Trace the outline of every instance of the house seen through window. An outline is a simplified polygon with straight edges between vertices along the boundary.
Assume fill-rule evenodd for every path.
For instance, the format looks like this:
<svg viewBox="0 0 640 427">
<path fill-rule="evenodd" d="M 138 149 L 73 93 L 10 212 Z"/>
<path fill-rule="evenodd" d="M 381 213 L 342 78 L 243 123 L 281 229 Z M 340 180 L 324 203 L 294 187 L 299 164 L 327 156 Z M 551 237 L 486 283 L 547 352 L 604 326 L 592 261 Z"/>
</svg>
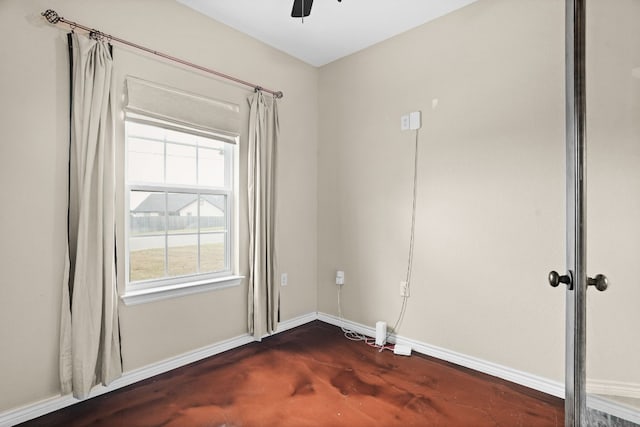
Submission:
<svg viewBox="0 0 640 427">
<path fill-rule="evenodd" d="M 165 126 L 151 120 L 126 120 L 127 166 L 126 176 L 128 211 L 127 249 L 128 283 L 132 286 L 139 287 L 178 283 L 229 275 L 231 270 L 231 242 L 233 195 L 233 164 L 234 146 L 223 141 L 193 133 L 179 127 Z"/>
</svg>

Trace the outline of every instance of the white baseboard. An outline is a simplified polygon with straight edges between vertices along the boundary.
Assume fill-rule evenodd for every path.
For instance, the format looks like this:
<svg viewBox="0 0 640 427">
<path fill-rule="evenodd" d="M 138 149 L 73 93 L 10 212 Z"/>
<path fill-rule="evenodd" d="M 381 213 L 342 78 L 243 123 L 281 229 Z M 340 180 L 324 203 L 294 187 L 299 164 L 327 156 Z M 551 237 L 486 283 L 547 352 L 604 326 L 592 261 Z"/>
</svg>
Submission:
<svg viewBox="0 0 640 427">
<path fill-rule="evenodd" d="M 601 380 L 595 380 L 587 379 L 587 389 L 588 393 L 603 395 L 627 397 L 638 399 L 640 399 L 640 384 L 635 383 Z"/>
<path fill-rule="evenodd" d="M 279 323 L 275 334 L 280 333 L 311 322 L 318 319 L 318 315 L 315 311 L 314 312 L 299 316 L 295 318 L 284 321 Z"/>
<path fill-rule="evenodd" d="M 484 373 L 558 397 L 564 398 L 564 384 L 554 381 L 474 357 L 400 336 L 391 335 L 388 337 L 390 342 L 411 346 L 414 351 Z M 318 313 L 319 320 L 338 326 L 342 326 L 368 336 L 375 337 L 375 328 L 345 320 L 329 314 Z"/>
<path fill-rule="evenodd" d="M 468 368 L 559 397 L 564 399 L 564 387 L 561 383 L 470 356 L 400 336 L 390 335 L 389 342 L 410 345 L 414 351 Z M 180 367 L 252 342 L 254 338 L 247 333 L 188 353 L 128 372 L 108 386 L 98 386 L 93 389 L 89 398 L 101 395 Z M 66 396 L 56 396 L 22 407 L 0 413 L 0 427 L 12 426 L 80 402 L 69 395 Z M 280 323 L 275 334 L 297 327 L 315 320 L 346 328 L 371 337 L 375 337 L 375 328 L 342 319 L 329 314 L 312 312 Z M 640 414 L 638 410 L 624 404 L 600 396 L 588 395 L 588 407 L 640 424 Z M 608 387 L 609 392 L 615 387 L 623 392 L 636 393 L 637 389 L 626 384 L 600 381 L 595 383 L 595 387 Z M 590 394 L 594 392 L 590 385 Z"/>
<path fill-rule="evenodd" d="M 107 393 L 183 366 L 255 341 L 253 337 L 248 334 L 244 334 L 233 338 L 180 355 L 160 362 L 127 372 L 107 386 L 97 385 L 89 395 L 88 399 Z M 58 395 L 35 403 L 0 413 L 0 427 L 9 427 L 27 421 L 80 402 L 70 395 Z M 317 314 L 314 312 L 309 314 L 282 322 L 278 325 L 277 334 L 317 319 Z"/>
</svg>

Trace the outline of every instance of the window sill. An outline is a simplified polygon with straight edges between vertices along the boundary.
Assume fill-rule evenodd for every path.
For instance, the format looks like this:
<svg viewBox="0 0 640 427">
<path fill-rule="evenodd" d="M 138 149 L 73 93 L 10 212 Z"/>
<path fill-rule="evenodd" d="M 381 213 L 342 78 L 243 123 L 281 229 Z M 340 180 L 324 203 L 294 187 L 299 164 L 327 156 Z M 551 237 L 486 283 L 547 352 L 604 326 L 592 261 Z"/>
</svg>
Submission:
<svg viewBox="0 0 640 427">
<path fill-rule="evenodd" d="M 225 277 L 178 284 L 130 291 L 126 292 L 121 298 L 126 306 L 131 306 L 171 298 L 225 288 L 238 286 L 241 282 L 244 276 L 229 276 Z"/>
</svg>

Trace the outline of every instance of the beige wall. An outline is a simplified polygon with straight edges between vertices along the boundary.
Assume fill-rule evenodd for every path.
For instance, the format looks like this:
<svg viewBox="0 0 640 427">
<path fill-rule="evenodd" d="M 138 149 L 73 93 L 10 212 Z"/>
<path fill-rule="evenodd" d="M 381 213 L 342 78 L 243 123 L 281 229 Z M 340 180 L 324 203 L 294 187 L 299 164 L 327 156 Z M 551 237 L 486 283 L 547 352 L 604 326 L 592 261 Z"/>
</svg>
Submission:
<svg viewBox="0 0 640 427">
<path fill-rule="evenodd" d="M 560 0 L 484 0 L 320 69 L 318 311 L 336 314 L 335 270 L 344 268 L 343 311 L 345 318 L 372 326 L 379 319 L 394 325 L 400 310 L 399 282 L 406 277 L 410 223 L 414 133 L 399 131 L 399 117 L 411 111 L 422 110 L 423 126 L 419 134 L 419 168 L 416 237 L 411 294 L 400 335 L 560 382 L 564 381 L 564 290 L 549 288 L 546 277 L 551 268 L 562 272 L 565 264 L 564 31 L 564 2 Z M 587 374 L 601 393 L 609 382 L 640 392 L 640 328 L 639 294 L 640 212 L 640 78 L 632 78 L 632 69 L 640 67 L 639 1 L 624 0 L 612 7 L 607 1 L 588 3 L 588 186 L 589 274 L 606 273 L 613 283 L 605 295 L 589 290 Z"/>
<path fill-rule="evenodd" d="M 546 278 L 549 270 L 564 268 L 564 12 L 562 1 L 518 0 L 482 0 L 449 15 L 320 69 L 319 221 L 318 310 L 336 314 L 335 269 L 345 269 L 343 312 L 348 319 L 372 326 L 379 319 L 393 326 L 400 309 L 399 283 L 406 273 L 411 213 L 414 132 L 400 132 L 400 115 L 421 109 L 423 126 L 419 134 L 419 169 L 415 253 L 411 294 L 400 335 L 554 380 L 563 381 L 564 292 L 550 288 Z"/>
<path fill-rule="evenodd" d="M 68 140 L 68 72 L 65 31 L 46 24 L 38 14 L 47 8 L 56 9 L 62 16 L 179 57 L 285 92 L 279 106 L 281 117 L 279 213 L 282 232 L 279 247 L 279 269 L 289 274 L 289 286 L 282 289 L 282 320 L 316 311 L 316 264 L 317 70 L 276 50 L 209 19 L 173 1 L 4 0 L 0 2 L 0 126 L 3 135 L 0 145 L 0 181 L 2 185 L 2 218 L 0 223 L 2 271 L 0 287 L 0 342 L 1 412 L 58 394 L 58 324 L 66 223 L 66 184 Z M 232 337 L 246 333 L 246 284 L 238 287 L 140 305 L 121 308 L 121 329 L 125 371 L 134 369 Z M 125 73 L 240 104 L 246 123 L 249 90 L 116 47 L 119 87 Z M 246 253 L 246 197 L 241 191 L 241 253 Z M 241 187 L 246 181 L 246 166 L 240 165 Z M 246 260 L 240 260 L 240 274 L 247 274 Z M 241 145 L 241 157 L 245 152 L 245 145 Z"/>
</svg>

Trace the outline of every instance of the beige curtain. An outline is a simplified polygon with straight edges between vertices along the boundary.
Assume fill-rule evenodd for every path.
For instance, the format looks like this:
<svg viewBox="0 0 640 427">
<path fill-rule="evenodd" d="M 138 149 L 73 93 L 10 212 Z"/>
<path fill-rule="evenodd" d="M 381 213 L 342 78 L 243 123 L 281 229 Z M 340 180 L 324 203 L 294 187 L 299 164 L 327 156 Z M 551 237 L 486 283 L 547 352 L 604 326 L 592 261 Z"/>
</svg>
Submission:
<svg viewBox="0 0 640 427">
<path fill-rule="evenodd" d="M 248 318 L 249 330 L 258 341 L 266 334 L 275 332 L 279 318 L 279 289 L 276 278 L 276 236 L 275 232 L 276 206 L 276 190 L 275 179 L 277 146 L 279 129 L 276 99 L 266 99 L 260 90 L 248 99 L 250 106 L 248 153 L 248 202 L 250 239 L 249 252 L 250 268 L 248 286 Z"/>
<path fill-rule="evenodd" d="M 63 288 L 60 347 L 60 368 L 62 394 L 72 393 L 77 398 L 86 398 L 92 387 L 98 383 L 107 384 L 121 375 L 122 369 L 120 347 L 115 266 L 114 179 L 114 101 L 112 79 L 112 59 L 108 44 L 73 34 L 69 36 L 71 68 L 71 139 L 70 143 L 68 243 Z"/>
</svg>

